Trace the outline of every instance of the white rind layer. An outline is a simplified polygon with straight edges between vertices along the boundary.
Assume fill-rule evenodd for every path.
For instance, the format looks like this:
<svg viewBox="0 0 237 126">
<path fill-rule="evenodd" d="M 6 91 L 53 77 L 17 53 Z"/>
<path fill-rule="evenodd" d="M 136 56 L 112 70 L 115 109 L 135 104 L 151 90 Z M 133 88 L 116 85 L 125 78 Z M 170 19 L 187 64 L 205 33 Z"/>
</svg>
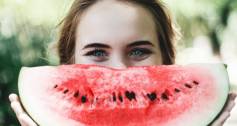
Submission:
<svg viewBox="0 0 237 126">
<path fill-rule="evenodd" d="M 84 126 L 84 125 L 69 119 L 66 121 L 59 121 L 63 119 L 65 115 L 60 115 L 60 116 L 56 114 L 52 114 L 50 110 L 47 111 L 44 105 L 42 104 L 37 104 L 39 103 L 43 103 L 45 102 L 43 98 L 42 101 L 44 102 L 40 102 L 40 98 L 36 100 L 35 99 L 30 93 L 33 91 L 31 90 L 38 91 L 37 88 L 40 88 L 40 84 L 43 83 L 50 84 L 48 80 L 44 80 L 47 79 L 45 76 L 55 76 L 51 74 L 57 72 L 55 67 L 49 66 L 45 66 L 41 67 L 35 67 L 31 68 L 27 67 L 23 67 L 20 72 L 18 83 L 19 94 L 22 102 L 23 106 L 30 106 L 24 109 L 29 113 L 34 120 L 36 122 L 42 126 L 68 126 L 68 124 L 72 125 L 73 126 Z M 27 87 L 21 88 L 25 83 L 29 84 L 33 83 L 39 86 L 37 87 L 34 88 L 36 89 L 25 88 Z M 39 111 L 38 108 L 43 108 L 46 110 L 44 111 Z M 41 79 L 38 81 L 34 80 L 35 77 Z M 43 75 L 41 74 L 42 72 L 46 74 Z M 46 116 L 42 118 L 42 115 Z M 58 120 L 56 121 L 51 121 L 53 120 Z M 24 97 L 24 96 L 28 96 L 29 97 Z M 30 75 L 30 79 L 29 77 Z"/>
</svg>

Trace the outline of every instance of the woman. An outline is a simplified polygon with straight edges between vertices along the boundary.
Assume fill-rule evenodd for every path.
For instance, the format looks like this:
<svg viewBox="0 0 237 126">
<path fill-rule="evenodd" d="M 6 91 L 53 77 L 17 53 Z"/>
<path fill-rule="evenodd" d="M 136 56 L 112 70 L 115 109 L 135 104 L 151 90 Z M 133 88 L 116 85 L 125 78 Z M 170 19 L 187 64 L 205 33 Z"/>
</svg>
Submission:
<svg viewBox="0 0 237 126">
<path fill-rule="evenodd" d="M 175 54 L 173 43 L 175 39 L 175 32 L 169 17 L 163 6 L 158 1 L 152 0 L 75 0 L 68 14 L 62 23 L 62 29 L 59 37 L 58 50 L 61 64 L 71 64 L 75 63 L 80 64 L 95 64 L 118 68 L 125 68 L 131 66 L 174 64 Z M 16 114 L 22 126 L 34 126 L 36 125 L 24 111 L 17 96 L 13 94 L 9 96 L 12 108 Z M 234 105 L 235 94 L 230 94 L 228 102 L 225 108 L 218 118 L 213 122 L 212 126 L 219 126 L 223 124 L 226 119 L 230 116 L 230 111 Z"/>
</svg>

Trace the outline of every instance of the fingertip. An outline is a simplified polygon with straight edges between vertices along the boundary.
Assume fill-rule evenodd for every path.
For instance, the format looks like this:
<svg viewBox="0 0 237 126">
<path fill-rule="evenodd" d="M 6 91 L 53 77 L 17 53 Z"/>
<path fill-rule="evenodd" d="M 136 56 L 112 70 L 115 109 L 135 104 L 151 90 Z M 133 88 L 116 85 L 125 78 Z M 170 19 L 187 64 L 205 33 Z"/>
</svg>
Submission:
<svg viewBox="0 0 237 126">
<path fill-rule="evenodd" d="M 237 96 L 237 93 L 235 92 L 230 92 L 229 94 L 233 96 Z"/>
<path fill-rule="evenodd" d="M 233 93 L 233 97 L 235 97 L 236 99 L 237 95 L 236 93 L 235 93 Z"/>
<path fill-rule="evenodd" d="M 230 95 L 230 99 L 234 99 L 233 100 L 236 98 L 237 94 L 235 93 L 231 93 Z"/>
<path fill-rule="evenodd" d="M 9 96 L 9 98 L 10 102 L 17 101 L 17 95 L 13 93 L 12 92 Z"/>
</svg>

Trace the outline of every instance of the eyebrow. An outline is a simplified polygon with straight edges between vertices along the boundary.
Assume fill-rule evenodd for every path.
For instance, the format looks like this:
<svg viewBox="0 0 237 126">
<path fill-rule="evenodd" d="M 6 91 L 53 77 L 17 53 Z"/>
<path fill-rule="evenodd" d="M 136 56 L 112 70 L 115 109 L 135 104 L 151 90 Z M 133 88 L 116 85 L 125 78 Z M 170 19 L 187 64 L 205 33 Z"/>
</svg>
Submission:
<svg viewBox="0 0 237 126">
<path fill-rule="evenodd" d="M 139 40 L 141 41 L 136 41 L 128 45 L 127 47 L 137 46 L 144 45 L 149 45 L 154 46 L 150 41 L 146 40 Z"/>
<path fill-rule="evenodd" d="M 126 47 L 130 47 L 130 48 L 134 46 L 147 45 L 155 46 L 149 41 L 147 40 L 140 40 L 138 41 L 133 42 Z M 94 47 L 101 48 L 112 48 L 110 46 L 105 44 L 99 43 L 94 43 L 86 45 L 83 49 L 90 48 L 96 48 Z"/>
<path fill-rule="evenodd" d="M 94 47 L 101 48 L 111 48 L 111 47 L 105 44 L 97 43 L 94 43 L 86 45 L 83 49 L 90 48 L 96 48 Z"/>
</svg>

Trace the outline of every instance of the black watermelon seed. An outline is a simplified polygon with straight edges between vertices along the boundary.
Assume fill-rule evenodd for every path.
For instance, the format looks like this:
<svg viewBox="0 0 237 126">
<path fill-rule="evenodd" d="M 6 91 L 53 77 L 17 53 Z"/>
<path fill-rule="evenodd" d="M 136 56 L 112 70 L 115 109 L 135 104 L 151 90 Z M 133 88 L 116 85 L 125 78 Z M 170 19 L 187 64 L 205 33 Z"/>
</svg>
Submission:
<svg viewBox="0 0 237 126">
<path fill-rule="evenodd" d="M 147 94 L 147 97 L 152 101 L 154 101 L 157 97 L 156 93 L 154 92 L 150 94 Z"/>
<path fill-rule="evenodd" d="M 79 95 L 79 91 L 77 91 L 74 93 L 74 97 L 76 97 L 76 99 Z"/>
<path fill-rule="evenodd" d="M 55 85 L 54 88 L 57 88 L 58 86 L 59 85 Z"/>
<path fill-rule="evenodd" d="M 180 89 L 175 88 L 174 91 L 178 93 L 179 91 L 180 93 Z"/>
<path fill-rule="evenodd" d="M 161 98 L 165 100 L 169 100 L 169 99 L 166 93 L 162 93 L 161 96 Z"/>
<path fill-rule="evenodd" d="M 114 92 L 113 93 L 113 101 L 116 101 L 116 96 Z"/>
<path fill-rule="evenodd" d="M 199 82 L 195 81 L 192 82 L 196 85 L 199 85 Z"/>
<path fill-rule="evenodd" d="M 87 99 L 86 96 L 82 96 L 81 98 L 81 102 L 84 103 L 88 100 Z"/>
<path fill-rule="evenodd" d="M 185 85 L 187 88 L 191 88 L 193 87 L 189 84 L 185 84 Z"/>
<path fill-rule="evenodd" d="M 126 90 L 125 95 L 130 101 L 134 99 L 135 99 L 135 94 L 132 90 L 131 92 L 127 91 Z"/>
<path fill-rule="evenodd" d="M 63 94 L 64 93 L 65 94 L 69 92 L 69 90 L 68 89 L 64 90 Z"/>
<path fill-rule="evenodd" d="M 123 99 L 121 95 L 118 96 L 120 97 L 118 97 L 121 102 L 123 102 Z"/>
</svg>

